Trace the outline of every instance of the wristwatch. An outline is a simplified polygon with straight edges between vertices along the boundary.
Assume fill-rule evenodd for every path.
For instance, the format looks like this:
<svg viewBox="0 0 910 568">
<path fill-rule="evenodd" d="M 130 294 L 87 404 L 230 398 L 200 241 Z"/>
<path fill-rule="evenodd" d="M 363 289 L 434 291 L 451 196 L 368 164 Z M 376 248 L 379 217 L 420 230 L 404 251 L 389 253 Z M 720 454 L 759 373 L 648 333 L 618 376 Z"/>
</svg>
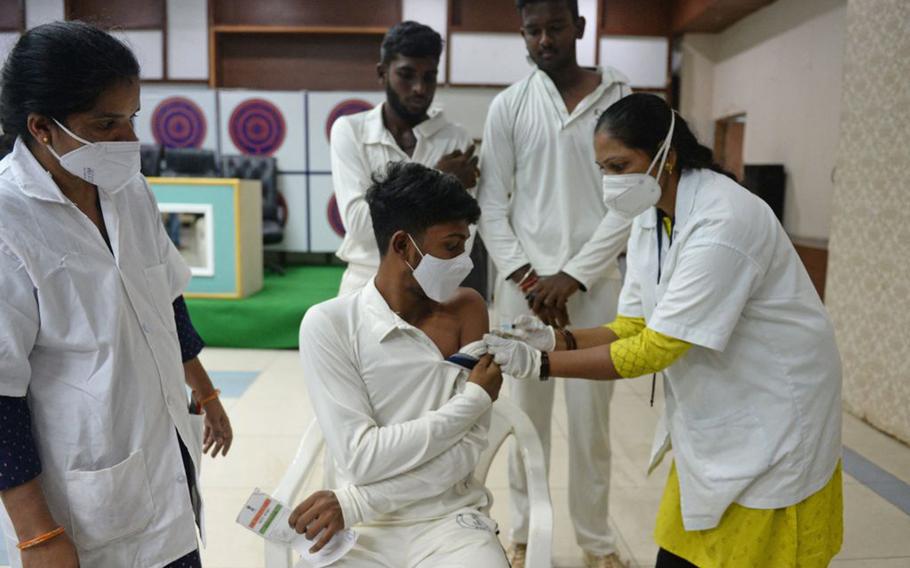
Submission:
<svg viewBox="0 0 910 568">
<path fill-rule="evenodd" d="M 549 354 L 543 350 L 541 353 L 541 360 L 540 375 L 539 377 L 540 381 L 548 381 L 550 377 L 550 361 Z"/>
</svg>

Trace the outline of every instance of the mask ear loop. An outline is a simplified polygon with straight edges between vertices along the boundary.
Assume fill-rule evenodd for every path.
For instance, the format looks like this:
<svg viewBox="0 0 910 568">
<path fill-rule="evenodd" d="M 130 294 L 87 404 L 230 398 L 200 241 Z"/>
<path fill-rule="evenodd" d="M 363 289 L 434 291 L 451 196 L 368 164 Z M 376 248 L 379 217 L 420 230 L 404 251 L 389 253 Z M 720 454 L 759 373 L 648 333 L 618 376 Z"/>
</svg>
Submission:
<svg viewBox="0 0 910 568">
<path fill-rule="evenodd" d="M 663 174 L 664 168 L 670 149 L 673 135 L 675 128 L 675 111 L 671 109 L 671 124 L 667 135 L 663 143 L 659 154 L 662 154 L 660 165 L 657 171 L 658 172 L 656 177 L 659 184 L 661 175 Z M 657 158 L 655 155 L 655 162 Z"/>
<path fill-rule="evenodd" d="M 56 124 L 62 130 L 73 139 L 81 143 L 85 146 L 91 146 L 93 143 L 82 138 L 71 131 L 56 119 L 51 118 Z M 62 161 L 62 158 L 54 149 L 49 142 L 45 140 L 45 146 L 58 161 Z"/>
<path fill-rule="evenodd" d="M 422 259 L 425 255 L 422 252 L 417 244 L 411 235 L 408 232 L 408 236 L 415 248 L 421 256 Z M 410 269 L 414 272 L 415 268 L 411 266 L 409 262 L 406 261 L 406 263 Z"/>
</svg>

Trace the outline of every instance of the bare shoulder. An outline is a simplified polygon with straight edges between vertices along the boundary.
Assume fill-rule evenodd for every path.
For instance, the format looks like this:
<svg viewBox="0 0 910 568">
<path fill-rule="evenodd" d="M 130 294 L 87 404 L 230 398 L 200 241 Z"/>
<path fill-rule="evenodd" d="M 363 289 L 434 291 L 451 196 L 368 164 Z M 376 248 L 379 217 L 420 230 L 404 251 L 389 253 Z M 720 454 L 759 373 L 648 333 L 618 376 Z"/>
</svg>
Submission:
<svg viewBox="0 0 910 568">
<path fill-rule="evenodd" d="M 486 303 L 482 296 L 476 290 L 469 288 L 460 288 L 454 298 L 449 302 L 449 306 L 461 326 L 461 341 L 462 345 L 482 338 L 489 330 L 489 315 Z"/>
</svg>

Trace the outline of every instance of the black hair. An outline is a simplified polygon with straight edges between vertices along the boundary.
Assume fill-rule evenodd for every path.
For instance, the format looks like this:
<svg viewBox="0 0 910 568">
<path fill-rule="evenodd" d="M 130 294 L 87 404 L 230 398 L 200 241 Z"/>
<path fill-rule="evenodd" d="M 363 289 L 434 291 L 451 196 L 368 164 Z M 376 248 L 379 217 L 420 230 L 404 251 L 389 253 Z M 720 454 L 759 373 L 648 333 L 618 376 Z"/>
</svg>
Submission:
<svg viewBox="0 0 910 568">
<path fill-rule="evenodd" d="M 476 223 L 481 213 L 478 203 L 464 188 L 455 176 L 412 162 L 391 162 L 384 175 L 374 174 L 373 182 L 366 195 L 366 200 L 369 206 L 375 236 L 381 256 L 386 254 L 392 237 L 398 230 L 404 230 L 418 240 L 429 227 L 442 223 L 457 221 L 466 221 L 470 224 Z"/>
<path fill-rule="evenodd" d="M 520 13 L 527 5 L 542 2 L 565 2 L 570 10 L 575 20 L 578 20 L 580 15 L 578 5 L 578 0 L 516 0 L 516 6 Z"/>
<path fill-rule="evenodd" d="M 27 123 L 28 114 L 35 113 L 56 119 L 62 123 L 72 114 L 90 110 L 104 91 L 116 82 L 138 78 L 140 67 L 135 56 L 126 45 L 103 30 L 80 21 L 46 23 L 27 31 L 16 43 L 4 64 L 0 81 L 2 88 L 0 95 L 0 125 L 7 140 L 19 136 L 29 142 Z"/>
<path fill-rule="evenodd" d="M 408 57 L 440 59 L 443 47 L 443 40 L 439 33 L 428 26 L 409 20 L 398 23 L 388 31 L 382 41 L 380 55 L 382 64 L 388 64 L 395 56 L 400 55 Z"/>
<path fill-rule="evenodd" d="M 633 93 L 614 103 L 601 114 L 595 128 L 596 133 L 607 132 L 611 137 L 620 141 L 627 147 L 644 151 L 652 160 L 665 140 L 670 127 L 672 109 L 660 96 L 646 93 Z M 685 120 L 677 112 L 671 144 L 676 153 L 678 166 L 680 171 L 692 169 L 709 169 L 733 177 L 715 163 L 712 150 L 699 143 Z"/>
</svg>

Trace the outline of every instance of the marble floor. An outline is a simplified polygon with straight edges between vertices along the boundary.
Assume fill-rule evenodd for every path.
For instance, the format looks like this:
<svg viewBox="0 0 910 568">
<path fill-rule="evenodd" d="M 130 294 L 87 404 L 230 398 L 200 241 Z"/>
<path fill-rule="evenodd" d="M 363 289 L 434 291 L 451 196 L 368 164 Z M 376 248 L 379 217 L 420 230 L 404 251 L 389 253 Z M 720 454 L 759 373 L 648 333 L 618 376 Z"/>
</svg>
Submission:
<svg viewBox="0 0 910 568">
<path fill-rule="evenodd" d="M 313 418 L 296 352 L 206 348 L 201 358 L 221 390 L 237 436 L 227 458 L 205 458 L 201 479 L 207 507 L 208 544 L 203 553 L 205 568 L 263 568 L 263 541 L 234 522 L 240 508 L 255 486 L 267 491 L 274 489 L 292 458 L 300 437 Z M 843 568 L 910 568 L 910 449 L 846 413 L 844 417 L 845 471 L 845 543 L 833 566 Z M 660 412 L 659 403 L 652 409 L 648 403 L 650 380 L 636 380 L 617 384 L 611 410 L 613 457 L 610 515 L 622 556 L 636 567 L 653 567 L 656 549 L 651 537 L 656 511 L 667 474 L 666 463 L 648 478 L 645 473 L 652 435 Z M 582 566 L 581 552 L 576 545 L 567 505 L 566 412 L 563 394 L 558 388 L 553 421 L 553 450 L 550 486 L 554 510 L 554 566 L 565 568 Z M 499 452 L 487 481 L 496 501 L 492 511 L 504 538 L 509 532 L 506 452 Z M 0 550 L 0 565 L 6 556 Z"/>
</svg>

